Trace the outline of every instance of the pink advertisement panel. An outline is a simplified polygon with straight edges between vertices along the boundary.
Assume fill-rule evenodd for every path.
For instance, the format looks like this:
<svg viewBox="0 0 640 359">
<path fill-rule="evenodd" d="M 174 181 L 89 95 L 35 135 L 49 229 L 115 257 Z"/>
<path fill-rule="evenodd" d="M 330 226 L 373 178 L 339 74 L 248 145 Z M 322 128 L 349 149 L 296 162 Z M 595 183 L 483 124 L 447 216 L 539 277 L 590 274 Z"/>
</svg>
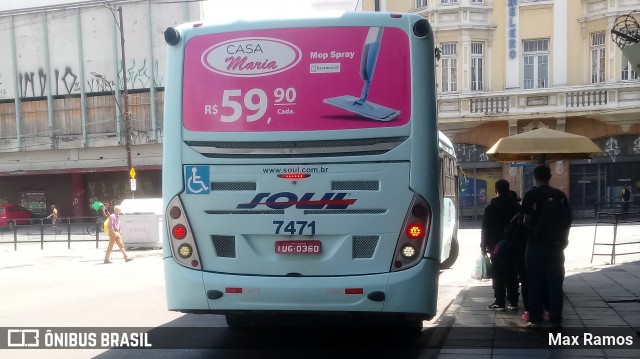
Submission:
<svg viewBox="0 0 640 359">
<path fill-rule="evenodd" d="M 305 131 L 375 128 L 402 126 L 408 122 L 411 114 L 410 71 L 410 59 L 408 37 L 402 30 L 394 28 L 370 27 L 330 27 L 320 28 L 275 29 L 203 35 L 190 39 L 185 50 L 183 100 L 183 123 L 185 128 L 194 131 L 237 132 Z"/>
</svg>

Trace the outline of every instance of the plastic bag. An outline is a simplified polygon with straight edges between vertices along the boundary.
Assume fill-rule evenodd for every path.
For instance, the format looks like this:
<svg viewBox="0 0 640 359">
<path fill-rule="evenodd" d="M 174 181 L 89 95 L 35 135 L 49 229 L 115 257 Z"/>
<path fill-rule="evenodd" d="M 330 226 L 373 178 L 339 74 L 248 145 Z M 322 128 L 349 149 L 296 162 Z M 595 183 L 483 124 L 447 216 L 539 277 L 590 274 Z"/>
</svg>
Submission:
<svg viewBox="0 0 640 359">
<path fill-rule="evenodd" d="M 477 258 L 474 272 L 472 276 L 473 278 L 478 280 L 489 279 L 491 278 L 491 264 L 488 256 L 482 255 Z"/>
</svg>

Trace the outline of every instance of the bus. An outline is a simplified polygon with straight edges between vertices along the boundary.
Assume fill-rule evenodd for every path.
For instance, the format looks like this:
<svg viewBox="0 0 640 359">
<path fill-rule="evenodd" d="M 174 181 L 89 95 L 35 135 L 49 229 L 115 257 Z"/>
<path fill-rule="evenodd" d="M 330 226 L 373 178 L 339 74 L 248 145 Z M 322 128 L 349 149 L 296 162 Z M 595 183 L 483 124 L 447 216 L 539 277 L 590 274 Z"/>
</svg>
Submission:
<svg viewBox="0 0 640 359">
<path fill-rule="evenodd" d="M 167 47 L 167 72 L 164 101 L 163 175 L 164 235 L 163 256 L 168 310 L 189 313 L 224 314 L 229 327 L 249 326 L 256 317 L 303 314 L 371 318 L 416 329 L 436 314 L 439 271 L 457 257 L 456 166 L 453 145 L 437 128 L 434 34 L 427 20 L 412 14 L 354 12 L 331 16 L 272 20 L 231 21 L 225 24 L 188 23 L 163 31 Z"/>
</svg>

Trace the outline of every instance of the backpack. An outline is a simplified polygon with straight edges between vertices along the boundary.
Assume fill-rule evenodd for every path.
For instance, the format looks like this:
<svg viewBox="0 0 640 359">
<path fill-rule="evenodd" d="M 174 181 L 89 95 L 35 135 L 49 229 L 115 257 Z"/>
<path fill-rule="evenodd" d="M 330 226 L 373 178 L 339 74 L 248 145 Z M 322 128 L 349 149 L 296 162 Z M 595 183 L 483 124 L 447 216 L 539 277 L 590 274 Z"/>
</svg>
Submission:
<svg viewBox="0 0 640 359">
<path fill-rule="evenodd" d="M 538 218 L 534 226 L 533 231 L 537 243 L 545 244 L 552 247 L 565 249 L 568 244 L 568 238 L 569 232 L 572 222 L 572 218 L 571 209 L 564 193 L 554 188 L 552 193 L 545 193 L 546 200 L 535 203 L 540 206 Z"/>
<path fill-rule="evenodd" d="M 107 218 L 103 223 L 103 229 L 104 233 L 109 233 L 109 226 L 110 218 Z"/>
<path fill-rule="evenodd" d="M 507 243 L 507 250 L 510 256 L 517 260 L 524 257 L 526 246 L 526 241 L 529 233 L 528 229 L 524 223 L 522 214 L 516 214 L 505 228 L 504 233 Z"/>
</svg>

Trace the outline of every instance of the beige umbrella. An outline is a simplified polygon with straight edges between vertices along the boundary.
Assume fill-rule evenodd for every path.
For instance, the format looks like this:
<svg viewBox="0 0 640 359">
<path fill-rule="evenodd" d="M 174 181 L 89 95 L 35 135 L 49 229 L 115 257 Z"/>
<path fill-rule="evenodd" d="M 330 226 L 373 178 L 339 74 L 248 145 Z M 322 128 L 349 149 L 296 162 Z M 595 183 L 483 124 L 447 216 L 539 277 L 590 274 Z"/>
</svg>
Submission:
<svg viewBox="0 0 640 359">
<path fill-rule="evenodd" d="M 548 160 L 588 159 L 603 151 L 592 141 L 586 137 L 565 132 L 544 128 L 537 129 L 502 138 L 491 147 L 487 152 L 488 157 L 492 160 L 505 162 L 528 161 L 535 161 L 542 163 Z"/>
</svg>

